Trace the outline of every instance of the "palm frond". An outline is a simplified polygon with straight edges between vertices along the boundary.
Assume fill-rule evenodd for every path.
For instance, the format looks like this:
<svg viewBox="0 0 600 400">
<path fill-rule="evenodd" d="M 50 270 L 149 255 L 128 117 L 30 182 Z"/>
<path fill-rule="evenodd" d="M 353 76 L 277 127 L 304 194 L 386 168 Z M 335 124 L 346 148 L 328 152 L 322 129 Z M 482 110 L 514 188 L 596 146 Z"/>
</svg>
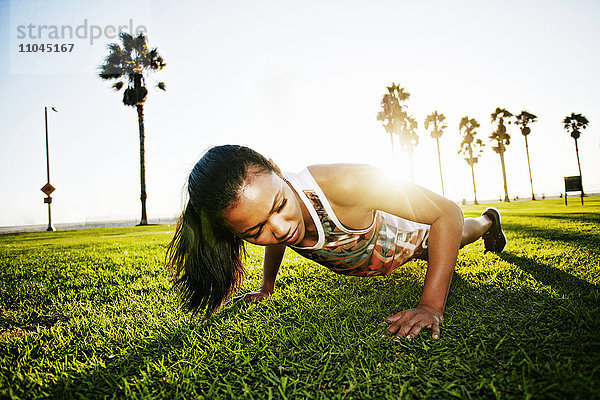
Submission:
<svg viewBox="0 0 600 400">
<path fill-rule="evenodd" d="M 136 36 L 133 40 L 133 46 L 136 51 L 141 55 L 145 54 L 148 52 L 147 43 L 147 39 L 143 32 L 140 32 L 137 37 Z"/>
<path fill-rule="evenodd" d="M 148 49 L 148 41 L 143 32 L 134 37 L 127 32 L 120 32 L 119 37 L 120 43 L 112 43 L 107 46 L 108 52 L 103 64 L 98 67 L 100 77 L 106 80 L 123 78 L 122 80 L 113 84 L 112 88 L 117 91 L 126 86 L 123 96 L 123 104 L 130 106 L 135 106 L 144 104 L 148 91 L 146 87 L 146 76 L 150 72 L 162 69 L 167 65 L 164 60 L 159 54 L 157 48 Z M 163 82 L 158 82 L 156 86 L 161 90 L 166 91 L 166 84 Z"/>
<path fill-rule="evenodd" d="M 117 43 L 111 43 L 107 45 L 107 47 L 108 49 L 110 54 L 119 54 L 123 54 L 123 50 L 119 44 Z"/>
<path fill-rule="evenodd" d="M 589 124 L 589 120 L 581 114 L 577 114 L 572 112 L 570 116 L 565 117 L 563 121 L 564 127 L 570 134 L 574 139 L 578 139 L 580 136 L 582 130 L 586 129 Z"/>
<path fill-rule="evenodd" d="M 134 49 L 134 39 L 130 33 L 123 31 L 118 35 L 123 45 L 123 51 L 126 53 L 130 54 Z"/>
<path fill-rule="evenodd" d="M 430 124 L 433 124 L 433 129 L 430 134 L 432 138 L 440 138 L 443 134 L 444 129 L 446 129 L 447 125 L 441 123 L 445 120 L 445 115 L 440 113 L 436 110 L 427 116 L 424 122 L 424 126 L 426 130 L 429 129 Z"/>
<path fill-rule="evenodd" d="M 116 79 L 120 78 L 123 74 L 123 70 L 118 67 L 114 65 L 110 64 L 104 64 L 99 67 L 100 72 L 99 73 L 100 78 L 101 78 L 105 80 Z"/>
<path fill-rule="evenodd" d="M 428 129 L 429 126 L 432 121 L 432 114 L 427 116 L 424 122 L 424 125 L 425 129 Z"/>
</svg>

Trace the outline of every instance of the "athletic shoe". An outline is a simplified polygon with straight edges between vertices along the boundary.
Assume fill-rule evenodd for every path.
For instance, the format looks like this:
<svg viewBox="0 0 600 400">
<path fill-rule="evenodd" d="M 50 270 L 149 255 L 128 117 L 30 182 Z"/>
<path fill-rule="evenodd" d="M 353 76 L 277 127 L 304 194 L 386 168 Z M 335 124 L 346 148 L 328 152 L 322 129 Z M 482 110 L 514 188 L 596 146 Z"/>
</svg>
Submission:
<svg viewBox="0 0 600 400">
<path fill-rule="evenodd" d="M 501 218 L 500 213 L 497 209 L 493 207 L 488 207 L 482 214 L 482 216 L 486 216 L 491 219 L 492 223 L 491 227 L 489 229 L 482 237 L 484 241 L 485 248 L 485 252 L 491 251 L 497 253 L 503 252 L 507 242 L 506 236 L 505 235 L 501 228 Z"/>
</svg>

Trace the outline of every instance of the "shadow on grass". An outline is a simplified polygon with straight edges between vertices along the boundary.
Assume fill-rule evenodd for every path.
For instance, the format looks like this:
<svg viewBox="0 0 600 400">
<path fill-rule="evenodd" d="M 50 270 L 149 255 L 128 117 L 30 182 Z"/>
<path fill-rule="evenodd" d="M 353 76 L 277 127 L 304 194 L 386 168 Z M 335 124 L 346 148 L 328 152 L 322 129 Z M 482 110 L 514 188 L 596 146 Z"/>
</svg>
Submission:
<svg viewBox="0 0 600 400">
<path fill-rule="evenodd" d="M 565 230 L 560 228 L 540 227 L 510 222 L 504 223 L 503 221 L 502 227 L 504 231 L 512 231 L 526 237 L 539 238 L 550 241 L 559 241 L 584 247 L 589 251 L 593 253 L 600 253 L 600 235 L 581 232 L 574 232 L 571 230 Z"/>
<path fill-rule="evenodd" d="M 555 220 L 568 221 L 575 221 L 579 222 L 600 224 L 600 213 L 576 213 L 554 214 L 547 213 L 545 214 L 529 214 L 511 213 L 510 217 L 542 218 L 547 218 Z"/>
<path fill-rule="evenodd" d="M 530 258 L 521 256 L 508 252 L 500 253 L 500 258 L 518 267 L 531 275 L 539 282 L 551 287 L 558 292 L 567 297 L 573 299 L 585 299 L 590 301 L 594 307 L 599 307 L 597 302 L 600 297 L 600 286 L 594 284 L 547 264 L 545 264 Z"/>
</svg>

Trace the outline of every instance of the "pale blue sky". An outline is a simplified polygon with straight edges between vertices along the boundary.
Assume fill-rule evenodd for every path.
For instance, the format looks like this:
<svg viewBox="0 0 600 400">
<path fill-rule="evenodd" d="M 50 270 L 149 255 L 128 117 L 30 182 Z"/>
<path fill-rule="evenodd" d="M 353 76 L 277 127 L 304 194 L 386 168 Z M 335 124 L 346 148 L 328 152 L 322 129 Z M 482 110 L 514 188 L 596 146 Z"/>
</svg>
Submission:
<svg viewBox="0 0 600 400">
<path fill-rule="evenodd" d="M 385 86 L 398 81 L 412 94 L 408 107 L 420 122 L 420 144 L 416 153 L 417 182 L 439 193 L 440 189 L 434 142 L 422 128 L 424 116 L 437 109 L 448 117 L 448 128 L 441 141 L 447 196 L 453 199 L 473 198 L 468 166 L 456 153 L 459 141 L 457 130 L 459 119 L 467 114 L 481 122 L 480 135 L 487 144 L 491 127 L 488 115 L 499 105 L 517 113 L 524 109 L 539 115 L 529 140 L 536 193 L 558 194 L 562 188 L 562 177 L 578 174 L 573 141 L 563 130 L 561 120 L 572 111 L 585 114 L 592 123 L 579 142 L 585 187 L 590 191 L 600 191 L 600 137 L 597 126 L 600 121 L 600 52 L 600 3 L 593 1 L 421 1 L 172 1 L 137 1 L 137 9 L 125 9 L 117 2 L 58 1 L 50 3 L 39 1 L 0 2 L 0 119 L 3 128 L 0 138 L 0 184 L 4 194 L 0 199 L 0 226 L 45 223 L 48 215 L 40 189 L 46 181 L 43 106 L 57 106 L 61 112 L 49 114 L 51 166 L 51 182 L 55 187 L 52 221 L 59 223 L 139 217 L 139 150 L 136 111 L 121 104 L 121 94 L 110 91 L 110 84 L 99 79 L 95 69 L 106 54 L 104 39 L 91 44 L 83 39 L 57 41 L 76 43 L 73 54 L 34 54 L 24 62 L 19 57 L 14 25 L 26 20 L 34 24 L 106 24 L 139 23 L 148 27 L 151 46 L 157 46 L 169 65 L 155 79 L 167 82 L 167 93 L 151 89 L 146 106 L 146 162 L 149 218 L 173 216 L 181 210 L 183 184 L 196 159 L 212 144 L 244 143 L 275 159 L 285 171 L 297 171 L 309 163 L 358 162 L 375 164 L 406 178 L 399 155 L 392 156 L 384 130 L 376 119 Z M 510 196 L 526 197 L 530 191 L 522 135 L 512 128 L 513 141 L 506 154 Z M 503 192 L 499 157 L 488 147 L 476 172 L 479 198 L 496 198 Z"/>
</svg>

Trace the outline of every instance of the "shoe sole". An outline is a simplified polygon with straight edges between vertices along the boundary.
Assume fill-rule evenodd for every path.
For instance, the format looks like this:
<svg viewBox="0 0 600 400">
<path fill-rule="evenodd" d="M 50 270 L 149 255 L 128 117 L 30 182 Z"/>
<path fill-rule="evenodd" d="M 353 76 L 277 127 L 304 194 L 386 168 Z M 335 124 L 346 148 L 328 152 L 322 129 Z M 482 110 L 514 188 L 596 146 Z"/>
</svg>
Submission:
<svg viewBox="0 0 600 400">
<path fill-rule="evenodd" d="M 504 245 L 501 251 L 497 251 L 487 250 L 485 251 L 491 251 L 496 253 L 500 253 L 504 252 L 504 248 L 505 248 L 507 243 L 507 239 L 506 236 L 501 227 L 501 214 L 499 210 L 497 208 L 493 207 L 489 207 L 481 214 L 483 215 L 489 210 L 493 210 L 497 213 L 498 219 L 499 228 L 504 240 Z"/>
</svg>

